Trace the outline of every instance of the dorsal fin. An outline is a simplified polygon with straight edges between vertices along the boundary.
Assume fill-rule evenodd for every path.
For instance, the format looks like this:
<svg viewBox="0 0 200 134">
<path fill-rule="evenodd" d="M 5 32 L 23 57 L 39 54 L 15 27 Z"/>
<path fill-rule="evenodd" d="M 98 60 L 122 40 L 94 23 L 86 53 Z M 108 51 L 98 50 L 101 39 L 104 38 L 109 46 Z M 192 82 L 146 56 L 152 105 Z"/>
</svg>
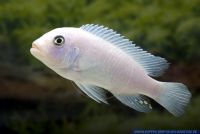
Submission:
<svg viewBox="0 0 200 134">
<path fill-rule="evenodd" d="M 107 28 L 107 27 L 91 24 L 87 24 L 80 27 L 80 28 L 97 36 L 111 43 L 122 50 L 130 56 L 143 67 L 146 71 L 148 75 L 155 77 L 162 75 L 164 71 L 165 70 L 167 69 L 169 65 L 165 59 L 157 56 L 155 56 L 145 51 L 141 48 L 132 43 L 133 42 L 128 39 L 127 39 L 111 29 Z"/>
</svg>

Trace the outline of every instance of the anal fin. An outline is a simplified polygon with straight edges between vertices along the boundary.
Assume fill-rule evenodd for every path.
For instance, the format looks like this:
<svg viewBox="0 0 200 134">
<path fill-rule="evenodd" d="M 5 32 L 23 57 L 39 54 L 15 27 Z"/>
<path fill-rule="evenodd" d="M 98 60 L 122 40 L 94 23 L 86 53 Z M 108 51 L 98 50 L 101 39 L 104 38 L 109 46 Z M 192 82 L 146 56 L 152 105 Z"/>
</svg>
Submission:
<svg viewBox="0 0 200 134">
<path fill-rule="evenodd" d="M 127 106 L 136 110 L 140 112 L 144 112 L 146 113 L 151 111 L 152 109 L 152 107 L 148 100 L 145 96 L 137 94 L 133 95 L 123 95 L 119 94 L 119 95 L 114 94 L 115 97 L 121 102 Z"/>
</svg>

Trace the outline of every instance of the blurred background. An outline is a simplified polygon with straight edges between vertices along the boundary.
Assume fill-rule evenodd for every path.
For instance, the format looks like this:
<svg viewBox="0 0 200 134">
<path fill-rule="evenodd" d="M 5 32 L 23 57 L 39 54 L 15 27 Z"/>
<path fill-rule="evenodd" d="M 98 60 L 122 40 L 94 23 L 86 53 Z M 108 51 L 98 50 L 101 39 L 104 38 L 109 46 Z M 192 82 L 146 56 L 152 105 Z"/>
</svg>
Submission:
<svg viewBox="0 0 200 134">
<path fill-rule="evenodd" d="M 19 134 L 42 134 L 46 133 L 53 134 L 57 134 L 94 133 L 99 134 L 103 133 L 130 134 L 132 130 L 137 129 L 200 129 L 200 120 L 199 116 L 200 108 L 200 0 L 176 0 L 172 1 L 154 0 L 117 0 L 113 1 L 103 0 L 22 0 L 0 0 L 0 133 Z M 154 111 L 148 114 L 137 112 L 123 105 L 111 96 L 109 98 L 110 105 L 96 103 L 77 89 L 72 82 L 62 78 L 48 68 L 33 57 L 29 51 L 32 41 L 48 31 L 58 27 L 78 27 L 88 23 L 93 23 L 107 26 L 117 31 L 128 38 L 132 40 L 138 45 L 152 53 L 166 58 L 171 63 L 170 67 L 162 77 L 157 80 L 180 82 L 187 85 L 193 95 L 191 102 L 188 107 L 185 114 L 181 117 L 177 118 L 173 116 L 153 101 Z"/>
</svg>

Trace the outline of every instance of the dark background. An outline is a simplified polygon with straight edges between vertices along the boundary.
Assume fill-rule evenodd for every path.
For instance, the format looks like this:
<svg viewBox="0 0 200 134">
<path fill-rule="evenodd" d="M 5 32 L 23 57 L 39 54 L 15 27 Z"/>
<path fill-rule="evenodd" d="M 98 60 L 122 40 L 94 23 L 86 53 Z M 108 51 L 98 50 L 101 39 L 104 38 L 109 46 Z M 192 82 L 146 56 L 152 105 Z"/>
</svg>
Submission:
<svg viewBox="0 0 200 134">
<path fill-rule="evenodd" d="M 200 129 L 200 120 L 199 116 L 200 108 L 200 7 L 200 0 L 175 0 L 171 1 L 157 0 L 117 0 L 113 1 L 103 0 L 8 0 L 1 0 L 0 3 L 0 133 L 19 134 L 55 134 L 94 133 L 99 134 L 103 133 L 130 134 L 133 129 Z M 37 60 L 32 56 L 29 51 L 32 41 L 48 31 L 58 27 L 79 27 L 83 24 L 91 23 L 104 25 L 116 30 L 123 35 L 127 37 L 146 50 L 156 55 L 164 57 L 171 63 L 170 67 L 162 77 L 157 80 L 180 82 L 186 84 L 192 93 L 193 97 L 184 115 L 178 118 L 173 116 L 153 101 L 154 111 L 147 114 L 137 112 L 123 105 L 109 95 L 109 101 L 111 105 L 100 104 L 95 102 L 82 93 L 69 81 L 60 77 Z"/>
</svg>

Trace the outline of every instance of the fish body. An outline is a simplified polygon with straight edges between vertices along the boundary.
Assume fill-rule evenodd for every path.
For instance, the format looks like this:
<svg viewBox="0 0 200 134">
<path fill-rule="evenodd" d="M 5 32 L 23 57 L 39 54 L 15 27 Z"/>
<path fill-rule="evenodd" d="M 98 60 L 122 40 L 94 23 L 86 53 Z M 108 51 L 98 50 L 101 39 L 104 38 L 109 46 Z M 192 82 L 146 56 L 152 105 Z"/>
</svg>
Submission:
<svg viewBox="0 0 200 134">
<path fill-rule="evenodd" d="M 93 99 L 98 102 L 108 103 L 106 100 L 106 92 L 109 91 L 120 101 L 124 104 L 140 112 L 147 112 L 151 111 L 152 107 L 146 96 L 147 96 L 153 99 L 164 107 L 175 116 L 179 116 L 183 114 L 184 110 L 190 99 L 191 95 L 186 86 L 180 83 L 173 83 L 161 82 L 154 79 L 152 77 L 160 76 L 169 65 L 165 59 L 160 57 L 154 56 L 140 48 L 124 37 L 112 30 L 102 26 L 90 24 L 86 24 L 79 28 L 59 28 L 52 30 L 33 42 L 31 50 L 32 55 L 33 55 L 42 62 L 61 76 L 67 79 L 74 81 L 83 92 Z"/>
</svg>

